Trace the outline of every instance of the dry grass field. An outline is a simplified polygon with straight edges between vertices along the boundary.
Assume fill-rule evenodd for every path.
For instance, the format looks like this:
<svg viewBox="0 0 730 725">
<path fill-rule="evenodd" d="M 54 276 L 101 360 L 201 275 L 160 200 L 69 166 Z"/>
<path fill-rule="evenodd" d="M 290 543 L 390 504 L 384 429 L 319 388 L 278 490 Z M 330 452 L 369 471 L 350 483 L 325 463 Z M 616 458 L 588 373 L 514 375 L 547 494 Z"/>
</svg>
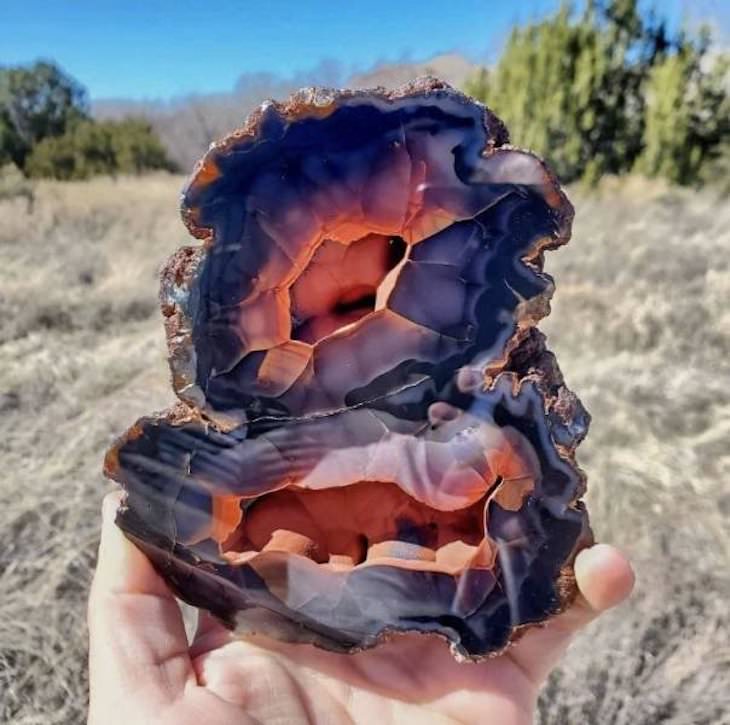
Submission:
<svg viewBox="0 0 730 725">
<path fill-rule="evenodd" d="M 577 213 L 573 244 L 549 257 L 547 266 L 558 282 L 552 317 L 543 324 L 569 383 L 594 415 L 593 428 L 578 457 L 590 476 L 588 501 L 597 538 L 618 544 L 632 556 L 639 578 L 633 599 L 595 624 L 577 641 L 543 693 L 538 716 L 540 725 L 605 724 L 624 725 L 730 723 L 730 340 L 730 205 L 706 193 L 666 190 L 635 182 L 604 186 L 597 195 L 574 194 Z M 180 177 L 156 177 L 38 185 L 32 205 L 27 195 L 0 199 L 0 690 L 0 721 L 26 725 L 83 722 L 86 705 L 85 601 L 97 544 L 100 500 L 108 488 L 99 471 L 104 448 L 137 416 L 170 402 L 162 326 L 156 306 L 156 272 L 162 260 L 187 238 L 176 211 Z"/>
</svg>

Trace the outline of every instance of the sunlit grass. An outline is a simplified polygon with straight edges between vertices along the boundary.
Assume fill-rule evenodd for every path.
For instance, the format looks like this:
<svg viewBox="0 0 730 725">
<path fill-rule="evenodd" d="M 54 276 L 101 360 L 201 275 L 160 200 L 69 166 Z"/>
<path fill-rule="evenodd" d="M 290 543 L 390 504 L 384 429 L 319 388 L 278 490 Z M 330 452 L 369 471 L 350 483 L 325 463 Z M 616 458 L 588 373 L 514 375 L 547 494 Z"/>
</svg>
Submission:
<svg viewBox="0 0 730 725">
<path fill-rule="evenodd" d="M 594 415 L 592 432 L 578 455 L 589 476 L 588 501 L 597 538 L 621 545 L 634 558 L 639 578 L 634 599 L 592 627 L 574 647 L 540 699 L 540 723 L 682 724 L 722 722 L 730 708 L 727 680 L 730 663 L 727 604 L 730 599 L 730 445 L 730 207 L 707 193 L 678 192 L 636 179 L 623 184 L 608 180 L 595 196 L 576 193 L 577 218 L 572 245 L 547 257 L 547 268 L 558 282 L 552 317 L 543 324 L 570 385 Z M 156 306 L 158 265 L 181 243 L 191 243 L 176 213 L 182 178 L 164 176 L 36 186 L 31 207 L 26 195 L 5 195 L 0 204 L 0 514 L 0 721 L 19 723 L 67 723 L 83 721 L 86 702 L 85 598 L 95 555 L 100 500 L 107 487 L 99 471 L 104 448 L 137 416 L 170 403 L 162 324 Z"/>
</svg>

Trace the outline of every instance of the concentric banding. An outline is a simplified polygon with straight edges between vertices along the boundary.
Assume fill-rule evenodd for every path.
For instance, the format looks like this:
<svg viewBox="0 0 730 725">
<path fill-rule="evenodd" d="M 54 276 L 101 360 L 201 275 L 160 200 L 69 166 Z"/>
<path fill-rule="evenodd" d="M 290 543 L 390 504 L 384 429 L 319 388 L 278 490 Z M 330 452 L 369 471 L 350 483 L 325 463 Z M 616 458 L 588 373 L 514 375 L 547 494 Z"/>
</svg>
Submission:
<svg viewBox="0 0 730 725">
<path fill-rule="evenodd" d="M 540 161 L 532 155 L 516 150 L 490 150 L 505 134 L 484 108 L 455 93 L 436 87 L 422 94 L 391 98 L 369 94 L 345 95 L 325 108 L 295 101 L 282 108 L 271 103 L 260 113 L 254 130 L 235 136 L 209 152 L 185 193 L 182 213 L 195 234 L 207 234 L 210 245 L 195 282 L 196 296 L 189 310 L 196 363 L 194 379 L 214 411 L 259 410 L 263 414 L 297 416 L 345 407 L 349 397 L 388 393 L 389 383 L 376 383 L 403 362 L 427 377 L 442 362 L 451 369 L 481 354 L 484 359 L 500 360 L 518 325 L 517 307 L 550 291 L 550 280 L 520 259 L 537 255 L 543 247 L 564 242 L 571 210 Z M 297 319 L 323 297 L 336 301 L 342 293 L 372 281 L 352 250 L 370 240 L 402 240 L 406 253 L 388 290 L 374 301 L 372 312 L 318 340 L 292 338 Z M 331 250 L 329 268 L 317 276 L 317 262 Z M 308 276 L 313 278 L 304 294 L 296 294 Z M 487 286 L 487 280 L 500 280 L 497 288 Z M 336 279 L 346 270 L 350 280 Z M 493 127 L 501 136 L 489 137 Z"/>
<path fill-rule="evenodd" d="M 481 656 L 501 649 L 520 628 L 560 610 L 570 598 L 566 568 L 587 534 L 586 514 L 577 503 L 584 481 L 571 456 L 587 428 L 588 416 L 568 389 L 534 325 L 547 311 L 553 281 L 542 272 L 542 251 L 567 242 L 572 209 L 550 174 L 534 155 L 504 146 L 507 132 L 487 110 L 437 81 L 427 80 L 397 92 L 301 92 L 284 105 L 266 104 L 242 129 L 209 151 L 183 195 L 183 217 L 204 246 L 177 252 L 163 274 L 162 298 L 175 390 L 192 409 L 180 407 L 161 419 L 142 419 L 107 456 L 107 473 L 125 485 L 128 506 L 119 524 L 148 551 L 183 597 L 244 628 L 264 627 L 281 636 L 310 639 L 329 648 L 351 650 L 374 644 L 387 630 L 416 630 L 442 633 L 461 656 Z"/>
</svg>

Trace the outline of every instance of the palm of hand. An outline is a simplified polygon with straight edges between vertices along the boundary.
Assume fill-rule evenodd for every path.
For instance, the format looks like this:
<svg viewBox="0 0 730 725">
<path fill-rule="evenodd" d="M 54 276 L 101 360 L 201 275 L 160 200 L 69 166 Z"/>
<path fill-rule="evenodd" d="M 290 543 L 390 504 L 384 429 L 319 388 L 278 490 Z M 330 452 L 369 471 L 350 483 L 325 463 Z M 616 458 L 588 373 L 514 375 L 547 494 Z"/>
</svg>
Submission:
<svg viewBox="0 0 730 725">
<path fill-rule="evenodd" d="M 189 646 L 177 601 L 145 557 L 112 525 L 116 499 L 106 504 L 99 559 L 89 604 L 90 650 L 90 725 L 151 723 L 186 725 L 229 723 L 333 723 L 495 723 L 513 725 L 531 722 L 539 688 L 566 648 L 572 635 L 600 612 L 624 600 L 633 586 L 633 574 L 627 561 L 613 548 L 601 544 L 581 553 L 574 564 L 580 595 L 576 605 L 540 629 L 533 629 L 502 655 L 478 664 L 458 664 L 442 640 L 432 636 L 402 635 L 377 648 L 353 655 L 334 654 L 306 645 L 284 644 L 263 638 L 237 639 L 211 618 L 204 616 L 193 644 Z"/>
<path fill-rule="evenodd" d="M 337 655 L 306 645 L 286 645 L 270 641 L 260 642 L 228 640 L 221 644 L 222 633 L 213 630 L 199 638 L 193 647 L 192 666 L 196 683 L 204 686 L 204 693 L 195 693 L 217 710 L 216 722 L 301 723 L 307 722 L 328 723 L 437 723 L 476 722 L 486 719 L 501 723 L 530 723 L 539 684 L 509 653 L 480 664 L 459 664 L 453 658 L 444 642 L 436 638 L 413 635 L 400 637 L 375 649 L 354 655 Z M 206 708 L 211 723 L 213 710 Z"/>
</svg>

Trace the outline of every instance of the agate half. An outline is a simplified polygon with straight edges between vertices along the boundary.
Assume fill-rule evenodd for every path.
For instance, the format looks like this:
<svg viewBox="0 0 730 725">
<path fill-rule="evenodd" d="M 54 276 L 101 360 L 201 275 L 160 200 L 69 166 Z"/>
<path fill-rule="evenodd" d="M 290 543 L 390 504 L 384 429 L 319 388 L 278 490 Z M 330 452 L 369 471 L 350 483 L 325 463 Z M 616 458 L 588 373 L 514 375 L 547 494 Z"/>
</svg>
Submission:
<svg viewBox="0 0 730 725">
<path fill-rule="evenodd" d="M 430 77 L 391 92 L 306 89 L 282 103 L 264 103 L 239 130 L 210 148 L 184 191 L 181 215 L 199 245 L 179 249 L 162 272 L 161 298 L 177 405 L 166 412 L 139 420 L 106 455 L 105 470 L 127 493 L 116 522 L 147 554 L 181 599 L 211 612 L 231 627 L 350 653 L 371 646 L 394 632 L 434 633 L 448 640 L 456 657 L 475 659 L 500 651 L 526 628 L 563 610 L 575 595 L 572 560 L 591 539 L 583 506 L 584 478 L 574 461 L 574 450 L 587 431 L 589 417 L 564 381 L 535 324 L 548 313 L 554 282 L 543 270 L 543 253 L 568 241 L 573 210 L 550 171 L 532 154 L 509 146 L 506 129 L 485 107 Z"/>
</svg>

